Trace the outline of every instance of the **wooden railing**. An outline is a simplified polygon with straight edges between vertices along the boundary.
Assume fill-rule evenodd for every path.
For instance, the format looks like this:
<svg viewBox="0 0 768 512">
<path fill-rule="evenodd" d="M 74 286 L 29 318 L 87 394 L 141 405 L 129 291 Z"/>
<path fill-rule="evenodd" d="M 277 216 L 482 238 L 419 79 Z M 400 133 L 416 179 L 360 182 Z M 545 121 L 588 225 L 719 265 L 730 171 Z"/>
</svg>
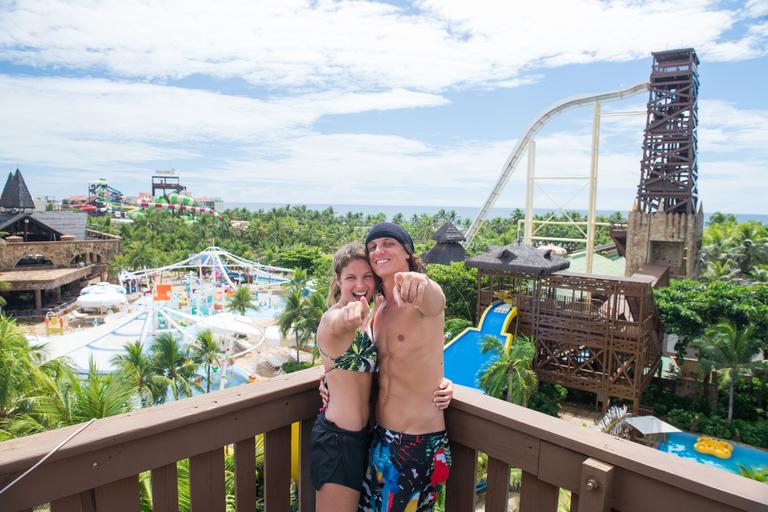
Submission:
<svg viewBox="0 0 768 512">
<path fill-rule="evenodd" d="M 298 503 L 301 511 L 314 510 L 314 491 L 308 481 L 307 449 L 311 424 L 318 409 L 317 368 L 260 382 L 97 421 L 0 497 L 2 512 L 29 511 L 34 505 L 50 503 L 52 512 L 89 511 L 139 511 L 139 473 L 150 470 L 154 511 L 178 511 L 177 461 L 189 457 L 191 506 L 194 512 L 225 511 L 224 446 L 234 445 L 235 469 L 235 499 L 238 512 L 255 510 L 257 499 L 263 499 L 266 512 L 290 511 L 291 423 L 300 422 L 299 459 L 301 463 Z M 485 511 L 507 511 L 510 466 L 523 469 L 519 509 L 525 512 L 556 512 L 560 487 L 572 491 L 571 510 L 581 512 L 617 510 L 627 512 L 768 510 L 768 486 L 745 478 L 612 437 L 488 397 L 459 386 L 446 417 L 452 442 L 453 466 L 446 493 L 446 511 L 474 511 L 477 451 L 488 454 Z M 0 444 L 0 488 L 5 486 L 78 428 L 70 427 Z M 257 496 L 254 448 L 256 435 L 264 432 L 263 496 Z"/>
</svg>

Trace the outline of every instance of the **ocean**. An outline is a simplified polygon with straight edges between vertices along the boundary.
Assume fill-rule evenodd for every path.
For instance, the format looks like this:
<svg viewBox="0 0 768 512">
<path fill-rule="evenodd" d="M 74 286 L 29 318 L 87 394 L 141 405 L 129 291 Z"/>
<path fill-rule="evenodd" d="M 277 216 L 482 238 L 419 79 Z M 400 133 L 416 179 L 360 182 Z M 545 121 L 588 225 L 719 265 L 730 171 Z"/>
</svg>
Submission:
<svg viewBox="0 0 768 512">
<path fill-rule="evenodd" d="M 434 206 L 394 205 L 366 205 L 344 204 L 304 204 L 308 209 L 317 210 L 322 210 L 332 207 L 336 215 L 344 215 L 349 212 L 359 212 L 372 215 L 382 213 L 389 219 L 400 212 L 407 220 L 414 215 L 426 214 L 431 215 L 438 213 L 441 209 L 447 211 L 453 210 L 461 218 L 473 220 L 479 211 L 481 207 L 451 206 Z M 286 203 L 251 203 L 225 202 L 224 208 L 244 208 L 251 211 L 264 210 L 286 206 Z M 768 224 L 768 215 L 735 213 L 738 222 L 756 220 L 764 224 Z M 496 207 L 490 210 L 487 218 L 507 217 L 516 209 Z M 598 210 L 598 215 L 612 215 L 616 210 Z M 534 209 L 535 214 L 545 214 L 552 211 L 551 209 Z M 704 218 L 705 224 L 712 213 L 705 212 Z M 586 210 L 569 210 L 586 215 Z M 626 216 L 627 212 L 622 210 L 622 215 Z"/>
</svg>

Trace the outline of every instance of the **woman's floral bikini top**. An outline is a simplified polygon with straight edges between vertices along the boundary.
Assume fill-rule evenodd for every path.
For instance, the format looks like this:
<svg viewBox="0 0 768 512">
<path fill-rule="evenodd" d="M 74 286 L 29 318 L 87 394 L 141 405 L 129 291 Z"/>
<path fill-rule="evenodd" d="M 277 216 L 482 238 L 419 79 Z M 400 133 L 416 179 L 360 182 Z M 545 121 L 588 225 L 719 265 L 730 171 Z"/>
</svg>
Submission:
<svg viewBox="0 0 768 512">
<path fill-rule="evenodd" d="M 335 369 L 358 372 L 375 373 L 377 365 L 377 350 L 375 345 L 369 332 L 356 330 L 354 335 L 354 339 L 348 349 L 338 357 L 334 358 L 330 356 L 317 346 L 321 353 L 333 362 L 333 366 L 327 373 Z"/>
</svg>

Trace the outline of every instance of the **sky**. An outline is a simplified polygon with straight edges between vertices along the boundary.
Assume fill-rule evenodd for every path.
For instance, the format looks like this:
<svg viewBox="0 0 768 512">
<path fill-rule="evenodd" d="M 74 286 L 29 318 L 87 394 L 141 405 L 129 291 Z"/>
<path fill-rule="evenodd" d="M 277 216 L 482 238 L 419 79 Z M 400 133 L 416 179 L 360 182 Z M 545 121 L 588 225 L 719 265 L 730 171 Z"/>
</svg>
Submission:
<svg viewBox="0 0 768 512">
<path fill-rule="evenodd" d="M 699 189 L 704 211 L 765 214 L 768 191 L 768 0 L 728 1 L 533 1 L 433 0 L 394 2 L 131 0 L 0 0 L 0 171 L 21 170 L 33 195 L 59 198 L 87 193 L 87 184 L 103 177 L 128 196 L 148 191 L 155 170 L 175 168 L 193 195 L 220 196 L 226 202 L 459 206 L 480 206 L 485 202 L 515 144 L 530 123 L 551 105 L 574 95 L 613 91 L 649 80 L 652 52 L 693 47 L 699 56 Z M 601 117 L 597 209 L 626 211 L 633 204 L 639 177 L 646 94 L 602 104 L 602 111 L 625 114 Z M 587 176 L 590 168 L 593 108 L 588 105 L 556 117 L 536 135 L 536 176 Z M 586 180 L 538 180 L 534 190 L 534 207 L 586 209 L 588 192 Z M 525 205 L 526 161 L 523 157 L 495 206 L 518 207 Z"/>
</svg>

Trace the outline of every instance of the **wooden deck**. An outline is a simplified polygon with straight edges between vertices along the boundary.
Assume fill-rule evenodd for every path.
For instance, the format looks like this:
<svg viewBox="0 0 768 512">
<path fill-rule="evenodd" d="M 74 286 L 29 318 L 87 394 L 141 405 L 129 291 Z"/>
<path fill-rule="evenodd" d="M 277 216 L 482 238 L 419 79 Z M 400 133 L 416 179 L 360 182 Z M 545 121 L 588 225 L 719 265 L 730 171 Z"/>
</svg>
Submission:
<svg viewBox="0 0 768 512">
<path fill-rule="evenodd" d="M 291 423 L 301 423 L 299 503 L 300 511 L 314 510 L 314 491 L 308 481 L 307 449 L 311 425 L 320 404 L 316 391 L 319 369 L 313 369 L 96 421 L 28 476 L 0 497 L 0 510 L 6 512 L 29 511 L 34 506 L 51 502 L 51 512 L 90 511 L 139 511 L 138 473 L 152 470 L 154 511 L 178 511 L 176 461 L 190 458 L 190 492 L 193 511 L 225 512 L 224 446 L 234 445 L 237 512 L 256 511 L 256 499 L 263 499 L 267 512 L 289 512 Z M 556 512 L 559 488 L 573 490 L 572 511 L 666 512 L 768 511 L 768 486 L 760 483 L 574 425 L 459 387 L 447 416 L 454 460 L 446 495 L 446 511 L 474 511 L 476 454 L 480 451 L 489 454 L 486 510 L 496 512 L 506 510 L 510 466 L 522 468 L 521 512 Z M 0 444 L 0 489 L 28 468 L 78 428 L 74 426 Z M 265 457 L 262 486 L 257 487 L 254 452 L 255 435 L 264 434 Z M 265 489 L 258 497 L 257 488 Z"/>
</svg>

